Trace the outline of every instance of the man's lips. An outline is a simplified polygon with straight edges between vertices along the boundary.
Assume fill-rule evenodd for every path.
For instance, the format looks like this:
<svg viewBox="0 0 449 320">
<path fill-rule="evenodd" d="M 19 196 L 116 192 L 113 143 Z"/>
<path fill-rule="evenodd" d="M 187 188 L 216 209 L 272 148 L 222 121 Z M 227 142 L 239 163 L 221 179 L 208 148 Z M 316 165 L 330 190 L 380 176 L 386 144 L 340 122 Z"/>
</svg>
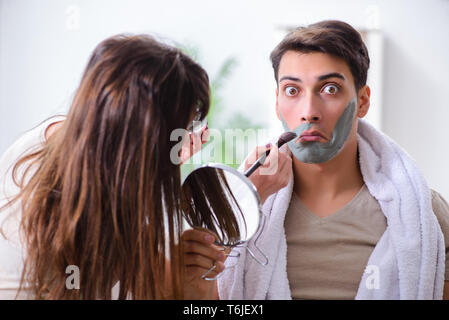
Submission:
<svg viewBox="0 0 449 320">
<path fill-rule="evenodd" d="M 315 141 L 326 140 L 322 134 L 318 131 L 314 130 L 309 130 L 303 132 L 296 141 L 297 142 L 304 142 Z"/>
</svg>

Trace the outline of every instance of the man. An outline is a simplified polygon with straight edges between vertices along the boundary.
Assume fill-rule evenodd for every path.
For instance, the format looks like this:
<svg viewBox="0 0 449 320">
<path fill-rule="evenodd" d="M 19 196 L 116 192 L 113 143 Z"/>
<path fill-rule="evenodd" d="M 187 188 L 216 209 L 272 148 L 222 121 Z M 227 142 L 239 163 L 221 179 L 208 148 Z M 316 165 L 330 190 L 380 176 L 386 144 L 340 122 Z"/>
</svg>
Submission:
<svg viewBox="0 0 449 320">
<path fill-rule="evenodd" d="M 225 270 L 217 285 L 220 299 L 440 299 L 449 297 L 449 263 L 445 255 L 449 247 L 449 204 L 436 192 L 429 189 L 414 163 L 404 151 L 387 137 L 361 119 L 367 114 L 370 104 L 370 88 L 366 85 L 369 57 L 359 33 L 347 24 L 339 21 L 324 21 L 292 32 L 272 51 L 271 58 L 277 83 L 276 96 L 276 112 L 286 131 L 295 131 L 299 138 L 288 143 L 288 148 L 280 148 L 292 156 L 292 178 L 288 185 L 272 195 L 264 202 L 263 211 L 267 219 L 257 246 L 268 258 L 270 264 L 261 267 L 244 249 L 238 249 L 241 255 L 236 266 Z M 266 177 L 258 169 L 251 178 L 258 190 L 264 189 Z M 256 246 L 250 242 L 249 248 Z"/>
</svg>

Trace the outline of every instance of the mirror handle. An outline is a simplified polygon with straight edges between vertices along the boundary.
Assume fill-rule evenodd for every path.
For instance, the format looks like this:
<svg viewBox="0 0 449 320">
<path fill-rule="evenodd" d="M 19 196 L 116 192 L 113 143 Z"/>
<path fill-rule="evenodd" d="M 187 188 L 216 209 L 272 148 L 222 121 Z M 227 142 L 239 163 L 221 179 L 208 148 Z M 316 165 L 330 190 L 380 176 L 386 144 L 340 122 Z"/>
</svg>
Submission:
<svg viewBox="0 0 449 320">
<path fill-rule="evenodd" d="M 264 228 L 266 219 L 265 215 L 263 215 L 261 221 L 260 229 L 259 229 L 258 233 L 254 242 L 254 247 L 265 259 L 265 261 L 263 262 L 258 259 L 252 251 L 252 250 L 248 248 L 248 244 L 246 247 L 246 249 L 250 254 L 260 265 L 265 266 L 269 263 L 269 261 L 268 256 L 264 254 L 262 250 L 258 247 L 257 243 Z"/>
<path fill-rule="evenodd" d="M 222 274 L 222 272 L 220 273 L 215 277 L 207 277 L 208 274 L 213 271 L 216 267 L 216 263 L 214 262 L 213 266 L 206 271 L 201 277 L 202 279 L 211 281 L 213 280 L 217 280 Z"/>
<path fill-rule="evenodd" d="M 251 256 L 256 260 L 256 262 L 263 266 L 265 266 L 269 263 L 268 256 L 266 256 L 256 245 L 255 247 L 264 258 L 266 260 L 263 262 L 256 257 L 254 253 L 253 253 L 251 249 L 249 249 L 246 245 L 246 249 Z"/>
</svg>

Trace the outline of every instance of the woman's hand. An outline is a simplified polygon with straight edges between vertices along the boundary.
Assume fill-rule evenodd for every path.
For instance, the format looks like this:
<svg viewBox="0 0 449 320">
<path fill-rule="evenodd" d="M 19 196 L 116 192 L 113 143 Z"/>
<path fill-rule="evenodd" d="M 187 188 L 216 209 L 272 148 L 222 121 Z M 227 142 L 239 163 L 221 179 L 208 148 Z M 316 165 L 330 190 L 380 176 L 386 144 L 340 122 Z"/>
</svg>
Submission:
<svg viewBox="0 0 449 320">
<path fill-rule="evenodd" d="M 245 171 L 249 169 L 252 164 L 269 149 L 271 150 L 263 165 L 253 172 L 249 178 L 256 188 L 262 203 L 262 205 L 270 195 L 287 186 L 292 172 L 292 160 L 290 155 L 280 151 L 276 146 L 272 146 L 270 145 L 257 147 L 247 158 L 244 165 Z"/>
<path fill-rule="evenodd" d="M 215 277 L 225 269 L 224 262 L 226 258 L 225 253 L 222 248 L 214 245 L 215 237 L 212 233 L 204 229 L 187 229 L 182 235 L 182 243 L 184 255 L 185 280 L 184 289 L 184 299 L 198 300 L 205 299 L 209 300 L 218 298 L 217 280 L 205 280 L 200 277 L 205 273 L 215 264 L 217 267 L 206 276 L 211 277 Z"/>
<path fill-rule="evenodd" d="M 182 146 L 180 153 L 181 164 L 185 162 L 190 158 L 196 153 L 202 149 L 203 144 L 209 141 L 210 134 L 209 129 L 207 124 L 201 131 L 197 133 L 193 132 L 188 132 L 188 136 L 185 143 Z"/>
</svg>

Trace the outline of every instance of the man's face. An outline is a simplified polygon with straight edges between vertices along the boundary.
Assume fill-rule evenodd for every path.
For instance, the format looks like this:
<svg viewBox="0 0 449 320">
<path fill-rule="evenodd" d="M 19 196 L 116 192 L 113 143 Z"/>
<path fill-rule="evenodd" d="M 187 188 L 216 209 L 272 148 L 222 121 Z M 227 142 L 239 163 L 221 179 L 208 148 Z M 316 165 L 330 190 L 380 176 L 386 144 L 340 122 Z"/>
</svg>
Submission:
<svg viewBox="0 0 449 320">
<path fill-rule="evenodd" d="M 278 76 L 278 88 L 276 92 L 276 109 L 278 117 L 283 123 L 285 130 L 295 131 L 299 138 L 288 143 L 293 155 L 301 161 L 311 163 L 318 163 L 330 160 L 342 149 L 350 134 L 355 135 L 355 130 L 352 130 L 354 122 L 356 121 L 357 97 L 352 74 L 344 60 L 327 54 L 317 52 L 309 53 L 302 53 L 294 51 L 287 51 L 282 57 L 279 67 Z"/>
</svg>

